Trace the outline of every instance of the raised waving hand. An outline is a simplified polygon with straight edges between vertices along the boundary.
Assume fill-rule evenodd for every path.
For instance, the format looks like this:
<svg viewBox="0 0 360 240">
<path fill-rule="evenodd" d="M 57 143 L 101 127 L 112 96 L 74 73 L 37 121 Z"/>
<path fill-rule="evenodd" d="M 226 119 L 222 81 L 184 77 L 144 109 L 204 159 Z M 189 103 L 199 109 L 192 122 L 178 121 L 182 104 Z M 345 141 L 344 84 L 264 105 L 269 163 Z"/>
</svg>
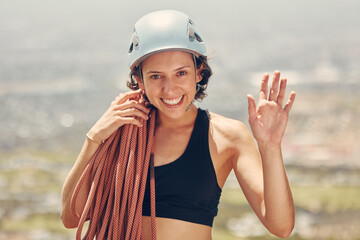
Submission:
<svg viewBox="0 0 360 240">
<path fill-rule="evenodd" d="M 259 144 L 265 144 L 280 145 L 286 128 L 289 113 L 294 102 L 296 93 L 292 91 L 284 107 L 283 108 L 287 79 L 285 78 L 280 79 L 280 72 L 275 70 L 272 81 L 270 90 L 268 93 L 268 86 L 269 74 L 265 73 L 262 78 L 259 98 L 257 107 L 254 98 L 251 94 L 248 94 L 248 103 L 249 123 L 255 138 Z"/>
</svg>

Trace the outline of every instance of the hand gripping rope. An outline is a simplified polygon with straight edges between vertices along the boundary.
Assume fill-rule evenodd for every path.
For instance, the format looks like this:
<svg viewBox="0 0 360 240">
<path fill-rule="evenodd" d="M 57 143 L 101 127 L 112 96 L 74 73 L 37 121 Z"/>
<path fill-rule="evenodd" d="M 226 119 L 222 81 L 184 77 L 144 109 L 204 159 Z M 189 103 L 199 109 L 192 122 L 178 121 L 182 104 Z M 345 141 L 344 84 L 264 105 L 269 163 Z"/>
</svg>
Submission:
<svg viewBox="0 0 360 240">
<path fill-rule="evenodd" d="M 83 240 L 98 239 L 133 240 L 144 239 L 142 228 L 142 207 L 148 170 L 150 165 L 151 224 L 151 232 L 152 240 L 156 240 L 155 209 L 155 187 L 153 155 L 154 145 L 155 121 L 155 110 L 152 110 L 148 122 L 143 119 L 139 119 L 143 125 L 141 128 L 128 124 L 122 126 L 114 133 L 100 146 L 91 159 L 78 182 L 74 191 L 71 201 L 71 210 L 74 216 L 80 219 L 76 235 L 77 240 L 81 239 L 85 221 L 89 220 L 88 228 Z M 75 205 L 79 191 L 84 181 L 89 174 L 91 179 L 91 186 L 87 201 L 81 216 L 76 212 Z"/>
</svg>

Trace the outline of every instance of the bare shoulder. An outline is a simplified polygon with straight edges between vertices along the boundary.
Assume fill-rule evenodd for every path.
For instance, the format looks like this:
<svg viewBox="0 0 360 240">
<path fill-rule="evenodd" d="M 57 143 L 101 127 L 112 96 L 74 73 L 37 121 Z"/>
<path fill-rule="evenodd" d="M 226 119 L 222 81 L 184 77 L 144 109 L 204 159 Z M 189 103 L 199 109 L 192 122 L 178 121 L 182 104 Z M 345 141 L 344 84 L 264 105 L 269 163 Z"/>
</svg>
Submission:
<svg viewBox="0 0 360 240">
<path fill-rule="evenodd" d="M 243 122 L 234 119 L 228 118 L 218 114 L 210 112 L 210 119 L 209 140 L 210 152 L 216 169 L 218 169 L 217 174 L 219 180 L 220 186 L 223 186 L 229 173 L 233 168 L 238 177 L 243 175 L 242 171 L 249 168 L 249 159 L 258 158 L 256 147 L 253 137 L 248 128 Z"/>
<path fill-rule="evenodd" d="M 210 124 L 212 133 L 214 136 L 221 137 L 221 139 L 226 138 L 230 143 L 238 145 L 239 143 L 243 143 L 247 141 L 252 140 L 252 136 L 249 130 L 246 125 L 242 122 L 241 121 L 225 117 L 221 115 L 211 112 L 210 113 Z"/>
<path fill-rule="evenodd" d="M 246 169 L 247 159 L 252 158 L 256 155 L 256 146 L 252 135 L 246 125 L 241 121 L 225 117 L 221 115 L 210 112 L 210 128 L 209 132 L 210 144 L 210 150 L 212 157 L 222 163 L 226 168 L 228 170 L 232 168 L 236 170 L 239 169 Z M 241 166 L 238 169 L 237 166 Z"/>
</svg>

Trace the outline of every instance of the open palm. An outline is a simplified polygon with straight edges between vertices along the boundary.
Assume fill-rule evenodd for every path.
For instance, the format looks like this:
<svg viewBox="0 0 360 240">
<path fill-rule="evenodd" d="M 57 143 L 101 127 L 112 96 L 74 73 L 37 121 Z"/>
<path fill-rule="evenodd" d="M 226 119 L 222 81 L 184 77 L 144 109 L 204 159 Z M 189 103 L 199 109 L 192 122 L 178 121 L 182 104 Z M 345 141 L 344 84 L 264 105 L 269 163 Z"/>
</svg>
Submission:
<svg viewBox="0 0 360 240">
<path fill-rule="evenodd" d="M 284 78 L 280 80 L 280 72 L 275 70 L 269 94 L 268 93 L 268 86 L 269 74 L 264 74 L 261 83 L 260 93 L 257 107 L 253 96 L 249 94 L 248 97 L 248 102 L 249 122 L 254 136 L 258 143 L 263 143 L 267 144 L 280 145 L 286 128 L 289 113 L 295 99 L 295 92 L 291 92 L 289 97 L 284 107 L 283 106 L 287 80 Z M 278 86 L 280 81 L 280 87 Z"/>
</svg>

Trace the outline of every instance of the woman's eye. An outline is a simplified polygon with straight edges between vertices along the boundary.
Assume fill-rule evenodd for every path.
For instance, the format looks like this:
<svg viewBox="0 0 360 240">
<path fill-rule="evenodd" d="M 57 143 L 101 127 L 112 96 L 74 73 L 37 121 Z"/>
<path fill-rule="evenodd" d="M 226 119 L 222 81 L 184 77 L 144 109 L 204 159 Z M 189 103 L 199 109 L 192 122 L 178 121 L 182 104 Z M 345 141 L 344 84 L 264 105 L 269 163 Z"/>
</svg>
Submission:
<svg viewBox="0 0 360 240">
<path fill-rule="evenodd" d="M 186 71 L 180 71 L 179 73 L 178 71 L 178 76 L 181 76 L 186 75 Z"/>
<path fill-rule="evenodd" d="M 158 75 L 151 75 L 150 78 L 153 79 L 158 79 L 162 76 Z"/>
</svg>

